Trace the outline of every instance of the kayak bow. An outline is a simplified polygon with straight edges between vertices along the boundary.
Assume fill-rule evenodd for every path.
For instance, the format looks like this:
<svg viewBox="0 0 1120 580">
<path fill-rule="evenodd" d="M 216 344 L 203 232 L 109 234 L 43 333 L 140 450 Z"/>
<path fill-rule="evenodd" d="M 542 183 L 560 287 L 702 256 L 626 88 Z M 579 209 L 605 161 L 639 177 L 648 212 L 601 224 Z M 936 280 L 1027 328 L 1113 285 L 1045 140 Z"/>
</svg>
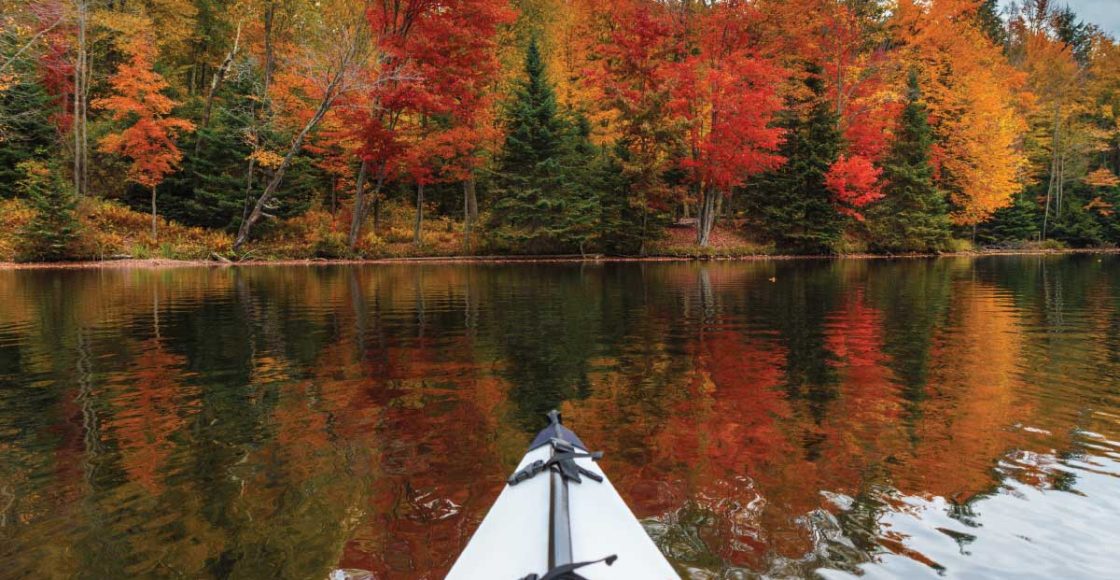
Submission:
<svg viewBox="0 0 1120 580">
<path fill-rule="evenodd" d="M 554 410 L 548 414 L 550 422 L 534 439 L 518 467 L 447 576 L 451 579 L 561 580 L 638 578 L 655 580 L 678 577 L 597 464 L 602 452 L 590 452 L 576 434 L 562 424 L 560 414 Z"/>
</svg>

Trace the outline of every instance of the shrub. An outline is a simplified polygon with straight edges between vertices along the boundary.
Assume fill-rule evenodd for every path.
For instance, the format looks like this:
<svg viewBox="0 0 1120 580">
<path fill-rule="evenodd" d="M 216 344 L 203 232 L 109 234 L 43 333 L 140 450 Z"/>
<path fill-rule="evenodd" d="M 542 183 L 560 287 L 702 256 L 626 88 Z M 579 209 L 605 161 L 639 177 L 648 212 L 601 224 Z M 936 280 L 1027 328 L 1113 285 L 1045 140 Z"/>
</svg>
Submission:
<svg viewBox="0 0 1120 580">
<path fill-rule="evenodd" d="M 312 256 L 320 258 L 342 258 L 350 256 L 347 240 L 347 236 L 341 232 L 330 230 L 325 230 L 318 233 L 314 244 L 312 248 Z"/>
<path fill-rule="evenodd" d="M 974 251 L 974 245 L 970 240 L 957 238 L 950 238 L 947 244 L 947 248 L 949 252 L 962 253 L 970 252 Z"/>
</svg>

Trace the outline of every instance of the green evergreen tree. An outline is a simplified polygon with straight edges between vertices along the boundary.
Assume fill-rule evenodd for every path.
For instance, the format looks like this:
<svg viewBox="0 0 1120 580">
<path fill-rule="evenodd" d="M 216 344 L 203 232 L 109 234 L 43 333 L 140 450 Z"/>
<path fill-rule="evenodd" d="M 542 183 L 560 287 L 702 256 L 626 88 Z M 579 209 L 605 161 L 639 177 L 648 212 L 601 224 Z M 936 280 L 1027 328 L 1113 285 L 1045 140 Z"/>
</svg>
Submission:
<svg viewBox="0 0 1120 580">
<path fill-rule="evenodd" d="M 529 43 L 525 61 L 525 78 L 518 87 L 507 117 L 507 135 L 500 161 L 496 180 L 499 197 L 492 214 L 492 224 L 497 243 L 505 248 L 536 253 L 586 251 L 595 236 L 597 214 L 594 171 L 597 148 L 590 140 L 590 124 L 579 116 L 572 122 L 560 116 L 553 88 L 547 79 L 545 68 L 536 40 Z"/>
<path fill-rule="evenodd" d="M 20 261 L 58 261 L 75 258 L 74 244 L 78 235 L 80 226 L 76 215 L 77 197 L 71 190 L 68 182 L 61 177 L 57 169 L 36 161 L 24 161 L 18 166 L 24 177 L 19 181 L 19 189 L 28 199 L 36 214 L 21 233 L 21 245 L 19 257 Z"/>
<path fill-rule="evenodd" d="M 1073 183 L 1068 185 L 1061 204 L 1053 209 L 1050 228 L 1047 237 L 1061 241 L 1073 247 L 1094 247 L 1099 246 L 1106 241 L 1107 232 L 1099 219 L 1100 213 L 1089 208 L 1095 193 L 1083 183 Z M 1114 221 L 1113 216 L 1107 216 L 1106 221 Z"/>
<path fill-rule="evenodd" d="M 25 177 L 19 170 L 20 163 L 34 159 L 44 160 L 56 145 L 56 132 L 50 118 L 51 112 L 57 109 L 42 83 L 36 81 L 35 63 L 32 59 L 18 58 L 9 69 L 14 79 L 6 89 L 0 91 L 0 196 L 11 197 L 17 193 L 17 184 Z M 0 53 L 0 61 L 11 55 Z"/>
<path fill-rule="evenodd" d="M 1007 43 L 1007 33 L 1002 19 L 999 14 L 999 0 L 984 0 L 977 8 L 976 17 L 978 26 L 997 47 L 1005 47 Z"/>
<path fill-rule="evenodd" d="M 1042 220 L 1041 209 L 1032 196 L 1026 193 L 1022 195 L 1017 195 L 1012 204 L 995 212 L 991 219 L 978 225 L 976 233 L 976 240 L 982 245 L 998 245 L 1018 242 L 1038 240 L 1040 232 L 1040 225 Z"/>
<path fill-rule="evenodd" d="M 872 247 L 887 252 L 919 252 L 940 251 L 946 248 L 950 239 L 950 224 L 945 194 L 935 186 L 930 158 L 930 149 L 933 141 L 931 129 L 928 123 L 928 112 L 922 101 L 916 72 L 910 72 L 907 100 L 898 126 L 897 133 L 884 167 L 884 176 L 886 180 L 885 197 L 871 213 Z"/>
<path fill-rule="evenodd" d="M 601 250 L 611 255 L 636 255 L 642 253 L 643 245 L 665 226 L 666 219 L 663 213 L 643 208 L 633 202 L 631 195 L 635 186 L 625 172 L 624 165 L 631 151 L 623 142 L 618 142 L 610 152 L 604 150 L 600 155 L 594 172 L 597 176 L 596 187 L 599 197 L 598 242 Z"/>
<path fill-rule="evenodd" d="M 160 189 L 164 217 L 187 225 L 232 230 L 239 225 L 245 201 L 247 159 L 252 151 L 245 138 L 245 130 L 253 120 L 248 110 L 219 105 L 214 107 L 211 123 L 186 136 L 182 147 L 185 153 L 181 171 L 169 176 Z"/>
<path fill-rule="evenodd" d="M 825 181 L 826 174 L 839 155 L 842 137 L 838 127 L 838 119 L 827 98 L 819 67 L 810 66 L 805 82 L 809 95 L 799 103 L 792 103 L 782 124 L 786 131 L 786 139 L 780 153 L 788 160 L 782 167 L 757 179 L 747 202 L 748 210 L 756 226 L 783 249 L 807 253 L 829 253 L 841 239 L 844 218 L 835 208 Z M 799 112 L 807 109 L 807 115 L 803 119 Z"/>
</svg>

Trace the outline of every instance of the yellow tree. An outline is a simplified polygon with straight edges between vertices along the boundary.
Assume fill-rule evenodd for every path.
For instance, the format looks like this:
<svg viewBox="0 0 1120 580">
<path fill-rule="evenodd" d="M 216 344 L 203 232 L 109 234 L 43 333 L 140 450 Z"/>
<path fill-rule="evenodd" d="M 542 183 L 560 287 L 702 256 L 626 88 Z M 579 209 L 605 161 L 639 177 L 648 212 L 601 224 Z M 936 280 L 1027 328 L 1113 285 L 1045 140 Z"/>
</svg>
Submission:
<svg viewBox="0 0 1120 580">
<path fill-rule="evenodd" d="M 954 206 L 953 220 L 959 225 L 974 225 L 986 219 L 995 211 L 1010 204 L 1023 182 L 1028 164 L 1022 145 L 1027 128 L 1024 111 L 1029 100 L 1024 90 L 1024 76 L 1010 65 L 1003 53 L 977 25 L 976 12 L 979 0 L 901 0 L 895 17 L 905 57 L 920 68 L 922 81 L 937 139 L 936 156 L 941 186 L 948 191 Z"/>
<path fill-rule="evenodd" d="M 1051 220 L 1061 214 L 1066 198 L 1066 185 L 1080 181 L 1087 175 L 1093 154 L 1107 148 L 1108 132 L 1098 126 L 1095 96 L 1089 85 L 1093 67 L 1089 58 L 1094 60 L 1103 37 L 1070 34 L 1069 26 L 1063 27 L 1062 13 L 1055 12 L 1047 4 L 1039 2 L 1028 6 L 1016 15 L 1012 22 L 1014 57 L 1027 76 L 1029 88 L 1038 100 L 1030 118 L 1029 150 L 1035 173 L 1048 179 L 1044 203 L 1043 238 Z M 1105 87 L 1108 77 L 1116 74 L 1101 70 L 1099 74 Z"/>
</svg>

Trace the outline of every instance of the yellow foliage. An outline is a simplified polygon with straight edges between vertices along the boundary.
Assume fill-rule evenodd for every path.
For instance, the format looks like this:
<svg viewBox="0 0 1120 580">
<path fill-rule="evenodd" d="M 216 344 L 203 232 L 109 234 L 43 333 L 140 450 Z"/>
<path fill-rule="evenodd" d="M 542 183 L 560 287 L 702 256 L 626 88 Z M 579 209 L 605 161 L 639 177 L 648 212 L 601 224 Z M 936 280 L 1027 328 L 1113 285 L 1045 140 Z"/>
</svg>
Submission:
<svg viewBox="0 0 1120 580">
<path fill-rule="evenodd" d="M 1028 129 L 1024 113 L 1032 98 L 1024 90 L 1025 76 L 1010 65 L 1000 50 L 978 29 L 972 16 L 976 3 L 971 0 L 938 0 L 931 2 L 901 0 L 897 18 L 910 46 L 910 57 L 922 70 L 923 90 L 931 115 L 930 121 L 938 138 L 943 183 L 957 208 L 952 218 L 957 224 L 978 224 L 1000 208 L 1008 206 L 1026 179 L 1028 159 L 1022 147 L 1022 140 Z"/>
<path fill-rule="evenodd" d="M 257 165 L 263 168 L 272 169 L 278 168 L 282 164 L 284 157 L 277 153 L 262 149 L 257 149 L 250 154 L 248 158 L 256 161 Z"/>
<path fill-rule="evenodd" d="M 150 236 L 151 214 L 136 212 L 116 202 L 97 199 L 83 199 L 79 205 L 78 214 L 81 227 L 76 245 L 78 259 L 105 259 L 120 255 L 139 257 L 157 256 L 161 251 L 168 257 L 180 259 L 206 259 L 212 252 L 225 253 L 231 249 L 232 239 L 230 235 L 201 228 L 186 226 L 159 218 L 159 240 L 152 240 Z M 0 201 L 0 261 L 13 261 L 20 245 L 20 233 L 35 214 L 24 199 Z"/>
</svg>

